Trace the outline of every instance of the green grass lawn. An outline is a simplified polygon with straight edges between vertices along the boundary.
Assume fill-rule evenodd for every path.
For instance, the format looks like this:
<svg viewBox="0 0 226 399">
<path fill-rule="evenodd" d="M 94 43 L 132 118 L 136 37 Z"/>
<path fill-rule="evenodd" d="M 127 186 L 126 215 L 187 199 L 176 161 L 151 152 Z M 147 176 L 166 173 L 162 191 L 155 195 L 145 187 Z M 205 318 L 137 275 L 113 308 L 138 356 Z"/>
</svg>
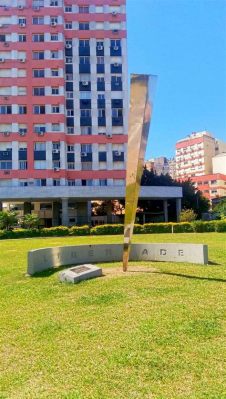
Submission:
<svg viewBox="0 0 226 399">
<path fill-rule="evenodd" d="M 10 240 L 0 241 L 0 309 L 1 321 L 0 398 L 93 399 L 226 399 L 226 388 L 224 371 L 225 349 L 225 329 L 226 233 L 201 233 L 199 234 L 180 234 L 138 235 L 134 236 L 134 242 L 185 242 L 204 243 L 209 245 L 209 258 L 212 264 L 208 266 L 179 263 L 145 262 L 139 265 L 157 268 L 159 272 L 151 273 L 132 273 L 127 276 L 117 276 L 86 281 L 76 285 L 60 284 L 57 273 L 36 277 L 25 277 L 27 250 L 48 246 L 67 245 L 91 243 L 115 243 L 122 242 L 122 236 L 76 237 Z"/>
</svg>

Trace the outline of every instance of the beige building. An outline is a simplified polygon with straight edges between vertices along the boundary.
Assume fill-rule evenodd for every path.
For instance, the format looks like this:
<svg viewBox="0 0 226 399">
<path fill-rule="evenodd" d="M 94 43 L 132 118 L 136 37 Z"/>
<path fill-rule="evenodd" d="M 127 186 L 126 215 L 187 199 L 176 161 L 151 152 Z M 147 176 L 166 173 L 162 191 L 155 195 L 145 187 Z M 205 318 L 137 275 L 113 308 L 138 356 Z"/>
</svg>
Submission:
<svg viewBox="0 0 226 399">
<path fill-rule="evenodd" d="M 213 172 L 214 173 L 220 173 L 226 175 L 226 152 L 223 152 L 219 154 L 212 158 Z"/>
<path fill-rule="evenodd" d="M 213 157 L 221 152 L 226 151 L 226 143 L 225 143 L 214 138 L 210 132 L 204 131 L 199 132 L 195 132 L 183 139 L 178 141 L 176 144 L 176 177 L 179 179 L 192 178 L 198 176 L 207 175 L 213 173 L 212 162 Z"/>
</svg>

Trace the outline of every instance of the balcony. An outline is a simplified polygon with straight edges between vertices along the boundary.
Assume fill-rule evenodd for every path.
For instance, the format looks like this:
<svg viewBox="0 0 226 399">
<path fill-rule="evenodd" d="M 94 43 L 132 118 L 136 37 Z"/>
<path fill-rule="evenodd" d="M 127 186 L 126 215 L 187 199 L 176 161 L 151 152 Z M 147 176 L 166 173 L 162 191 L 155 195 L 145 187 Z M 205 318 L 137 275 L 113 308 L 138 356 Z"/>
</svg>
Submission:
<svg viewBox="0 0 226 399">
<path fill-rule="evenodd" d="M 99 152 L 98 154 L 98 158 L 99 162 L 106 162 L 107 160 L 107 153 L 105 152 Z"/>
<path fill-rule="evenodd" d="M 97 82 L 97 91 L 105 91 L 105 82 Z"/>
<path fill-rule="evenodd" d="M 80 81 L 79 84 L 79 90 L 82 91 L 91 91 L 91 82 L 89 81 Z"/>
<path fill-rule="evenodd" d="M 111 46 L 110 49 L 110 56 L 121 56 L 122 54 L 122 50 L 120 46 Z"/>
<path fill-rule="evenodd" d="M 112 81 L 111 84 L 111 90 L 114 91 L 122 91 L 122 82 L 120 81 L 114 82 L 116 81 Z"/>
<path fill-rule="evenodd" d="M 105 108 L 105 99 L 98 99 L 97 102 L 97 107 L 102 109 Z"/>
<path fill-rule="evenodd" d="M 87 99 L 81 99 L 80 102 L 80 109 L 91 109 L 91 100 Z"/>
<path fill-rule="evenodd" d="M 122 64 L 121 64 L 113 63 L 115 64 L 111 64 L 111 71 L 112 75 L 114 73 L 122 73 Z"/>
</svg>

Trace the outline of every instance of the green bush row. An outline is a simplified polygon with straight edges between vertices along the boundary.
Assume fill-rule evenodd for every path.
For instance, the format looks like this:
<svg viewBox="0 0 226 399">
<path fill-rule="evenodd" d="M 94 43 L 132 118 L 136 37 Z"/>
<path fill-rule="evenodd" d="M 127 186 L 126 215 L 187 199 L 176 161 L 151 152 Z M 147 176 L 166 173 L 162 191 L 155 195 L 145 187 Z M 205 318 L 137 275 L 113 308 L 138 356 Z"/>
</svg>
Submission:
<svg viewBox="0 0 226 399">
<path fill-rule="evenodd" d="M 59 226 L 50 228 L 36 229 L 26 229 L 4 230 L 0 230 L 0 239 L 20 238 L 41 237 L 73 236 L 102 235 L 112 235 L 123 234 L 124 228 L 123 224 L 115 224 L 99 225 L 91 228 L 87 225 L 83 226 L 72 226 L 74 227 Z M 207 232 L 226 232 L 226 220 L 217 220 L 213 221 L 205 222 L 200 221 L 176 223 L 150 223 L 142 225 L 135 224 L 134 229 L 134 234 L 149 234 L 170 233 Z"/>
</svg>

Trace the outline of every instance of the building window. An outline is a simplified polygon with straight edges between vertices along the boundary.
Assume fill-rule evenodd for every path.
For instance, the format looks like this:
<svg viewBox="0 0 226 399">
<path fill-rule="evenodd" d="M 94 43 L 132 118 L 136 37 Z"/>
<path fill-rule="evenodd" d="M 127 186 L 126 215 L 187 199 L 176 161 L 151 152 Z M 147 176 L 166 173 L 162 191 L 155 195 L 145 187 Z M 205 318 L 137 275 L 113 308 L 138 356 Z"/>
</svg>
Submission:
<svg viewBox="0 0 226 399">
<path fill-rule="evenodd" d="M 53 179 L 53 186 L 60 186 L 60 179 Z"/>
<path fill-rule="evenodd" d="M 67 57 L 66 55 L 65 61 L 66 63 L 71 64 L 73 62 L 73 58 L 71 57 Z"/>
<path fill-rule="evenodd" d="M 83 47 L 89 47 L 90 43 L 89 40 L 86 40 L 82 39 L 84 40 L 79 40 L 79 47 L 85 48 Z"/>
<path fill-rule="evenodd" d="M 26 18 L 22 17 L 19 17 L 18 20 L 18 24 L 21 26 L 26 26 Z"/>
<path fill-rule="evenodd" d="M 105 109 L 98 109 L 98 117 L 101 118 L 105 117 Z"/>
<path fill-rule="evenodd" d="M 34 179 L 34 185 L 39 187 L 42 186 L 46 186 L 46 179 Z"/>
<path fill-rule="evenodd" d="M 58 5 L 58 0 L 51 0 L 50 2 L 50 6 L 53 7 L 57 7 Z"/>
<path fill-rule="evenodd" d="M 3 170 L 11 170 L 12 168 L 12 161 L 0 161 L 0 169 Z"/>
<path fill-rule="evenodd" d="M 19 161 L 19 170 L 27 170 L 27 161 Z"/>
<path fill-rule="evenodd" d="M 66 98 L 69 99 L 73 99 L 73 92 L 66 92 Z"/>
<path fill-rule="evenodd" d="M 90 64 L 90 57 L 88 56 L 80 56 L 79 59 L 80 64 Z"/>
<path fill-rule="evenodd" d="M 46 169 L 46 162 L 45 160 L 41 161 L 39 160 L 37 161 L 38 160 L 34 161 L 34 169 L 38 170 L 42 170 Z"/>
<path fill-rule="evenodd" d="M 68 145 L 67 148 L 67 152 L 74 152 L 74 145 Z"/>
<path fill-rule="evenodd" d="M 44 51 L 34 51 L 32 54 L 32 58 L 35 60 L 44 60 Z"/>
<path fill-rule="evenodd" d="M 34 132 L 37 133 L 44 133 L 46 132 L 46 128 L 45 124 L 35 124 L 33 127 Z"/>
<path fill-rule="evenodd" d="M 51 34 L 51 38 L 50 36 L 51 41 L 58 41 L 59 39 L 58 38 L 58 34 L 57 33 L 55 34 Z"/>
<path fill-rule="evenodd" d="M 12 114 L 12 107 L 7 105 L 1 105 L 0 108 L 0 114 Z"/>
<path fill-rule="evenodd" d="M 75 165 L 74 162 L 68 162 L 67 165 L 67 169 L 74 170 L 75 169 Z"/>
<path fill-rule="evenodd" d="M 21 105 L 19 105 L 18 108 L 18 113 L 21 114 L 27 114 L 27 106 Z"/>
<path fill-rule="evenodd" d="M 100 64 L 103 65 L 104 63 L 104 57 L 102 56 L 98 56 L 97 59 L 97 64 L 100 65 Z"/>
<path fill-rule="evenodd" d="M 51 51 L 51 59 L 58 59 L 59 57 L 59 52 L 54 50 L 55 51 Z"/>
<path fill-rule="evenodd" d="M 44 42 L 44 34 L 33 34 L 32 37 L 32 41 L 35 42 Z"/>
<path fill-rule="evenodd" d="M 44 142 L 35 142 L 34 145 L 34 150 L 37 151 L 45 151 L 46 149 L 46 143 Z"/>
<path fill-rule="evenodd" d="M 33 114 L 45 114 L 45 105 L 34 105 L 33 108 Z"/>
<path fill-rule="evenodd" d="M 42 16 L 38 16 L 40 17 L 33 17 L 32 20 L 32 24 L 35 25 L 43 25 L 44 23 L 44 17 Z"/>
<path fill-rule="evenodd" d="M 65 12 L 67 13 L 71 13 L 72 11 L 72 6 L 71 5 L 67 5 L 66 7 L 65 5 Z"/>
<path fill-rule="evenodd" d="M 34 69 L 33 72 L 33 77 L 38 78 L 44 78 L 45 76 L 45 70 L 43 69 Z"/>
<path fill-rule="evenodd" d="M 90 126 L 81 126 L 81 135 L 91 135 L 92 133 L 92 127 Z"/>
<path fill-rule="evenodd" d="M 50 17 L 50 23 L 51 25 L 55 25 L 58 24 L 58 17 L 54 16 Z"/>
<path fill-rule="evenodd" d="M 37 87 L 33 88 L 33 95 L 36 96 L 44 96 L 45 94 L 45 88 L 43 87 Z"/>
<path fill-rule="evenodd" d="M 107 179 L 100 179 L 99 181 L 99 185 L 102 186 L 107 186 Z"/>
<path fill-rule="evenodd" d="M 121 108 L 113 108 L 112 111 L 112 117 L 119 118 L 119 117 L 123 117 L 123 109 Z"/>
<path fill-rule="evenodd" d="M 65 29 L 69 29 L 68 30 L 72 29 L 72 23 L 73 22 L 69 21 L 65 23 Z"/>
<path fill-rule="evenodd" d="M 72 127 L 67 127 L 67 134 L 74 134 L 74 128 Z"/>
<path fill-rule="evenodd" d="M 51 76 L 54 77 L 58 77 L 59 75 L 59 70 L 57 69 L 51 69 Z"/>
<path fill-rule="evenodd" d="M 52 123 L 52 131 L 56 132 L 60 131 L 60 124 L 58 123 Z"/>
<path fill-rule="evenodd" d="M 51 91 L 52 95 L 59 95 L 59 87 L 51 87 Z"/>
<path fill-rule="evenodd" d="M 87 22 L 79 22 L 79 30 L 89 30 L 89 23 Z"/>
<path fill-rule="evenodd" d="M 91 117 L 91 109 L 81 109 L 80 112 L 80 116 L 83 117 Z"/>
<path fill-rule="evenodd" d="M 51 112 L 54 113 L 60 113 L 60 106 L 58 105 L 53 105 L 51 108 Z"/>
<path fill-rule="evenodd" d="M 19 34 L 18 37 L 18 41 L 21 42 L 26 42 L 26 35 L 24 34 Z"/>
<path fill-rule="evenodd" d="M 89 13 L 89 6 L 79 6 L 79 13 Z"/>
</svg>

